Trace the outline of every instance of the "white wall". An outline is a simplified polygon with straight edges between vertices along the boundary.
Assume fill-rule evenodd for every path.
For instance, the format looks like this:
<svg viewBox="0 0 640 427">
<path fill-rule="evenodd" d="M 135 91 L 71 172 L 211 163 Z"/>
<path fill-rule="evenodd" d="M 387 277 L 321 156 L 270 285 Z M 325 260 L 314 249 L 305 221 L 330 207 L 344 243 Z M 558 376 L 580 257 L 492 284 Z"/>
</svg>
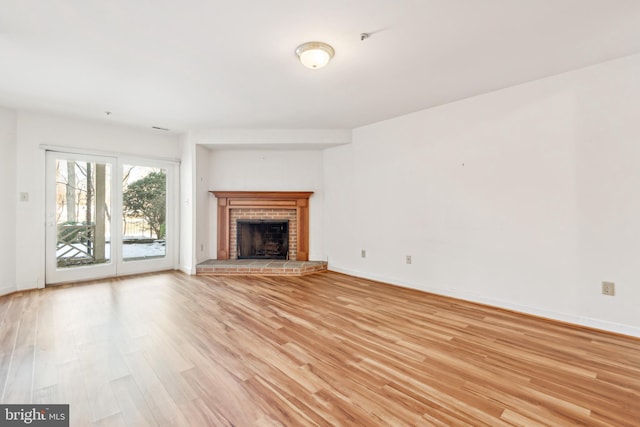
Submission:
<svg viewBox="0 0 640 427">
<path fill-rule="evenodd" d="M 199 145 L 196 148 L 196 164 L 195 183 L 196 193 L 196 211 L 197 225 L 194 236 L 195 242 L 195 260 L 196 264 L 212 258 L 216 258 L 216 251 L 215 240 L 212 247 L 211 236 L 211 227 L 210 202 L 214 197 L 210 193 L 210 151 Z M 213 210 L 215 215 L 216 208 L 214 203 Z M 215 230 L 215 223 L 212 228 Z"/>
<path fill-rule="evenodd" d="M 209 151 L 201 146 L 194 144 L 191 133 L 181 138 L 182 159 L 181 170 L 181 244 L 180 269 L 189 274 L 195 274 L 197 264 L 215 256 L 210 256 L 209 208 Z"/>
<path fill-rule="evenodd" d="M 581 78 L 576 95 L 576 157 L 578 189 L 578 286 L 577 290 L 579 314 L 589 319 L 596 319 L 633 326 L 640 330 L 640 124 L 640 54 L 631 57 L 590 68 L 577 75 Z M 602 280 L 616 282 L 616 296 L 612 298 L 599 295 Z"/>
<path fill-rule="evenodd" d="M 323 212 L 324 208 L 322 152 L 318 150 L 216 150 L 209 153 L 209 189 L 221 191 L 313 191 L 310 201 L 310 231 L 309 242 L 310 246 L 309 259 L 314 260 L 322 260 L 326 259 L 323 240 Z M 210 258 L 216 258 L 217 214 L 215 197 L 209 197 L 210 231 Z"/>
<path fill-rule="evenodd" d="M 194 253 L 195 241 L 194 239 L 196 227 L 194 178 L 195 176 L 195 145 L 191 142 L 189 134 L 185 134 L 179 138 L 180 154 L 181 159 L 180 172 L 180 245 L 179 265 L 180 270 L 188 274 L 195 274 L 195 264 Z"/>
<path fill-rule="evenodd" d="M 430 291 L 640 336 L 640 285 L 640 270 L 636 269 L 640 255 L 640 169 L 635 162 L 640 156 L 640 132 L 637 114 L 640 109 L 640 56 L 633 56 L 370 125 L 354 130 L 352 146 L 329 149 L 324 153 L 325 210 L 328 224 L 336 224 L 340 217 L 347 221 L 336 228 L 326 227 L 325 239 L 331 269 Z M 600 281 L 616 281 L 617 297 L 600 295 Z M 413 264 L 405 264 L 405 255 L 412 255 Z M 360 258 L 360 249 L 367 249 L 367 258 Z M 343 217 L 341 211 L 354 212 Z"/>
<path fill-rule="evenodd" d="M 2 203 L 0 210 L 0 236 L 2 236 L 2 243 L 0 247 L 0 295 L 16 291 L 16 260 L 15 256 L 16 234 L 15 220 L 19 196 L 16 189 L 16 114 L 12 111 L 0 108 L 0 184 L 0 199 Z"/>
<path fill-rule="evenodd" d="M 44 228 L 45 210 L 45 152 L 38 147 L 42 144 L 133 155 L 170 158 L 180 158 L 178 138 L 174 135 L 152 130 L 113 125 L 107 122 L 82 120 L 39 113 L 19 112 L 17 118 L 17 166 L 16 176 L 18 192 L 29 192 L 29 202 L 18 203 L 16 223 L 17 242 L 16 247 L 17 267 L 17 289 L 26 289 L 44 286 L 44 270 L 45 232 Z"/>
<path fill-rule="evenodd" d="M 361 258 L 356 258 L 356 252 L 354 248 L 361 247 L 361 242 L 355 228 L 358 222 L 354 211 L 357 194 L 353 170 L 355 162 L 354 155 L 354 145 L 350 144 L 323 151 L 324 203 L 324 225 L 325 237 L 324 242 L 328 261 L 330 266 L 337 266 L 341 265 L 354 267 Z"/>
</svg>

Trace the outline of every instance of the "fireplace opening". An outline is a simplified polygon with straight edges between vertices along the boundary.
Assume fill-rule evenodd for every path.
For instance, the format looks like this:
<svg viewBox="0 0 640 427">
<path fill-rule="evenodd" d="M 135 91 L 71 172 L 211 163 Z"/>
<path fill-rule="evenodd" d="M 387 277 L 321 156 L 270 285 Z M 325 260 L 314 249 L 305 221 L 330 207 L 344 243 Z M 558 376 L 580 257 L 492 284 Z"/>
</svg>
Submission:
<svg viewBox="0 0 640 427">
<path fill-rule="evenodd" d="M 288 259 L 288 247 L 289 235 L 288 230 L 289 226 L 288 221 L 274 220 L 237 220 L 237 259 Z"/>
</svg>

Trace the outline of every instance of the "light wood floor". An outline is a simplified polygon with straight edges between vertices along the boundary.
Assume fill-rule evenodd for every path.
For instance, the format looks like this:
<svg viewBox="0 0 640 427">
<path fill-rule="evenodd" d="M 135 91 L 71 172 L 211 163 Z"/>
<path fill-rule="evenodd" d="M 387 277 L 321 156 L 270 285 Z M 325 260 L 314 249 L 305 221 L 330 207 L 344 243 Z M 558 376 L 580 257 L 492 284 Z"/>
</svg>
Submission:
<svg viewBox="0 0 640 427">
<path fill-rule="evenodd" d="M 640 340 L 576 328 L 495 309 L 331 273 L 299 277 L 194 277 L 172 272 L 27 292 L 0 298 L 0 390 L 2 403 L 70 403 L 72 426 L 151 425 L 176 426 L 247 426 L 270 425 L 300 426 L 509 425 L 549 425 L 636 426 L 640 424 Z"/>
</svg>

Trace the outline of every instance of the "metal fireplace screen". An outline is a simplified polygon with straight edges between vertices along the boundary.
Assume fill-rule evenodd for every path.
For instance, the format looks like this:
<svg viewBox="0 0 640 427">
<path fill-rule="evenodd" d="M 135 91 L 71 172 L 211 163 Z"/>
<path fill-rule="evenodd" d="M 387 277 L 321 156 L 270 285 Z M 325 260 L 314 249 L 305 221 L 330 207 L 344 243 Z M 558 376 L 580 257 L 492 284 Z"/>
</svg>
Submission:
<svg viewBox="0 0 640 427">
<path fill-rule="evenodd" d="M 288 221 L 274 220 L 237 220 L 237 259 L 288 259 L 288 230 L 289 226 Z"/>
</svg>

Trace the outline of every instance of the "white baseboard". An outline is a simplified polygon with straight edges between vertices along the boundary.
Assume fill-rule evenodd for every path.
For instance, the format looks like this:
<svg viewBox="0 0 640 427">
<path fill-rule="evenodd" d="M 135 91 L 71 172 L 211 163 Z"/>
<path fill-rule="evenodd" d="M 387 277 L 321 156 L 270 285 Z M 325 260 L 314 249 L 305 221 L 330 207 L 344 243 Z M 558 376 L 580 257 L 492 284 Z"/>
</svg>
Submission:
<svg viewBox="0 0 640 427">
<path fill-rule="evenodd" d="M 186 266 L 180 265 L 177 269 L 189 275 L 194 275 L 196 274 L 196 270 L 195 267 Z"/>
<path fill-rule="evenodd" d="M 383 276 L 374 275 L 359 271 L 345 268 L 329 264 L 328 270 L 340 273 L 395 285 L 462 300 L 484 304 L 553 320 L 596 329 L 640 338 L 640 328 L 635 326 L 586 317 L 551 311 L 543 309 L 511 303 L 507 301 L 484 297 L 480 295 L 466 292 L 437 288 L 425 288 L 419 284 Z"/>
<path fill-rule="evenodd" d="M 46 286 L 45 285 L 44 281 L 43 281 L 37 280 L 39 281 L 30 282 L 32 281 L 26 282 L 22 282 L 17 284 L 16 289 L 18 291 L 23 291 L 37 289 L 42 289 Z"/>
<path fill-rule="evenodd" d="M 640 328 L 629 325 L 623 324 L 585 317 L 578 317 L 578 321 L 572 323 L 583 326 L 606 331 L 612 332 L 635 337 L 640 338 Z"/>
<path fill-rule="evenodd" d="M 3 295 L 18 291 L 16 287 L 3 287 L 5 288 L 0 288 L 0 296 Z"/>
</svg>

